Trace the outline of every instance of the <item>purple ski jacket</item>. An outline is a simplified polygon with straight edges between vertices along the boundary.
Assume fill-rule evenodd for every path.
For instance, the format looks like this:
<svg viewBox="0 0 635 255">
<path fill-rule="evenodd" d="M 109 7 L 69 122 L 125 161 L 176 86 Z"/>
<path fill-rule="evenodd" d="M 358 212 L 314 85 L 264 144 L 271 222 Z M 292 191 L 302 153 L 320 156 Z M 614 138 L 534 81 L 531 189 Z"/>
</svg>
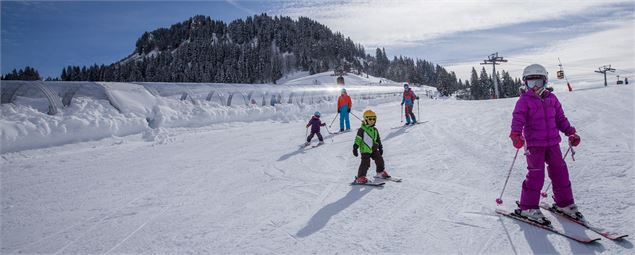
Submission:
<svg viewBox="0 0 635 255">
<path fill-rule="evenodd" d="M 315 116 L 312 117 L 312 118 L 306 126 L 308 128 L 310 125 L 311 127 L 311 133 L 319 133 L 320 131 L 320 126 L 326 126 L 326 124 L 321 122 L 320 118 Z"/>
<path fill-rule="evenodd" d="M 516 104 L 513 113 L 513 117 L 511 125 L 511 132 L 523 133 L 527 147 L 544 147 L 559 144 L 561 140 L 559 131 L 563 132 L 568 136 L 576 133 L 575 128 L 571 126 L 568 120 L 565 116 L 560 102 L 554 94 L 547 90 L 544 91 L 542 98 L 534 93 L 531 89 L 521 95 Z"/>
</svg>

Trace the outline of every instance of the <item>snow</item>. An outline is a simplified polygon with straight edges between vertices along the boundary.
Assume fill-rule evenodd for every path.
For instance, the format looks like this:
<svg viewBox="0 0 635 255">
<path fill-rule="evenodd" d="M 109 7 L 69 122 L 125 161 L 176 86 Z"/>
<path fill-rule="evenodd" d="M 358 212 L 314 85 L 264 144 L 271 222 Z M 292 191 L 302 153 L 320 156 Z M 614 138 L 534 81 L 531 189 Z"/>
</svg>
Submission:
<svg viewBox="0 0 635 255">
<path fill-rule="evenodd" d="M 303 72 L 299 72 L 302 74 L 306 73 L 306 74 L 294 79 L 287 79 L 281 81 L 283 82 L 278 82 L 279 84 L 288 85 L 318 85 L 325 84 L 335 85 L 338 76 L 335 76 L 332 71 L 327 72 L 319 73 L 312 75 L 305 75 L 309 73 Z M 380 85 L 381 80 L 382 84 L 401 85 L 399 83 L 382 78 L 376 77 L 369 75 L 366 78 L 366 74 L 360 75 L 355 74 L 351 73 L 346 73 L 348 74 L 343 75 L 345 82 L 346 86 L 353 85 Z"/>
<path fill-rule="evenodd" d="M 340 86 L 322 85 L 318 86 L 294 84 L 290 85 L 195 83 L 140 83 L 96 82 L 51 82 L 44 85 L 59 95 L 64 95 L 70 91 L 75 91 L 69 108 L 60 109 L 61 113 L 53 116 L 44 114 L 48 111 L 48 102 L 39 95 L 37 90 L 27 91 L 19 95 L 13 104 L 0 104 L 3 117 L 0 121 L 0 152 L 4 153 L 55 146 L 83 141 L 99 140 L 107 137 L 156 132 L 155 128 L 200 127 L 218 123 L 243 122 L 270 120 L 287 122 L 302 119 L 318 110 L 324 113 L 336 113 L 336 103 L 335 96 L 339 95 Z M 362 109 L 367 106 L 392 101 L 399 96 L 400 88 L 393 86 L 362 86 L 357 84 L 362 82 L 369 83 L 372 79 L 357 77 L 356 83 L 346 86 L 357 107 Z M 282 94 L 282 103 L 270 105 L 271 96 Z M 246 104 L 244 96 L 252 92 L 257 104 Z M 293 100 L 300 100 L 303 96 L 307 103 L 299 104 L 295 101 L 291 104 L 286 104 L 290 95 L 294 95 Z M 232 106 L 225 106 L 229 94 L 234 94 Z M 328 73 L 322 73 L 313 77 L 326 77 L 333 79 Z M 180 100 L 181 94 L 186 92 L 190 100 Z M 215 92 L 214 97 L 209 101 L 205 100 L 210 92 Z M 329 96 L 331 100 L 324 100 L 324 96 Z"/>
<path fill-rule="evenodd" d="M 378 113 L 378 128 L 383 140 L 387 170 L 405 180 L 401 183 L 388 182 L 383 188 L 348 186 L 357 170 L 359 159 L 350 155 L 355 132 L 332 136 L 323 129 L 326 145 L 308 150 L 297 150 L 304 138 L 309 113 L 317 108 L 323 112 L 323 121 L 330 122 L 334 116 L 334 106 L 328 103 L 299 109 L 267 107 L 230 109 L 207 107 L 186 101 L 160 101 L 152 110 L 161 122 L 159 128 L 149 129 L 145 117 L 133 111 L 121 114 L 104 101 L 76 98 L 62 116 L 49 116 L 25 105 L 2 105 L 2 137 L 13 131 L 40 137 L 26 140 L 47 139 L 47 134 L 65 134 L 57 129 L 67 128 L 67 138 L 78 136 L 87 127 L 97 133 L 112 134 L 100 140 L 2 154 L 1 183 L 2 208 L 1 253 L 47 253 L 70 254 L 119 253 L 308 254 L 358 253 L 429 254 L 513 254 L 543 253 L 584 254 L 628 254 L 634 251 L 631 236 L 621 243 L 602 239 L 598 245 L 584 245 L 495 214 L 496 202 L 515 151 L 507 137 L 515 99 L 477 101 L 421 100 L 421 125 L 400 128 L 399 99 L 367 103 Z M 577 203 L 589 221 L 621 233 L 634 234 L 633 152 L 635 119 L 632 85 L 600 89 L 557 93 L 569 118 L 583 140 L 576 152 L 576 161 L 567 160 Z M 519 195 L 526 165 L 521 157 L 516 163 L 503 198 L 505 207 L 512 208 Z M 554 224 L 571 232 L 592 237 L 597 235 L 553 216 Z M 18 128 L 5 124 L 16 119 L 32 125 Z M 354 101 L 353 113 L 359 116 L 366 106 Z M 69 126 L 49 124 L 74 120 L 79 122 Z M 356 129 L 360 123 L 352 116 L 351 124 Z"/>
</svg>

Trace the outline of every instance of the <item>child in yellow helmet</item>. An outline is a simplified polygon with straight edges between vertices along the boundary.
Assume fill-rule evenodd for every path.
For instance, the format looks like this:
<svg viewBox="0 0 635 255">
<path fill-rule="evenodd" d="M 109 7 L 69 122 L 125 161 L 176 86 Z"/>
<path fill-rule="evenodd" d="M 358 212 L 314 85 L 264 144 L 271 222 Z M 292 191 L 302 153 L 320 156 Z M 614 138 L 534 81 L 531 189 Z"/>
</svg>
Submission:
<svg viewBox="0 0 635 255">
<path fill-rule="evenodd" d="M 358 148 L 361 153 L 361 161 L 355 181 L 355 183 L 361 184 L 369 182 L 366 176 L 367 172 L 370 167 L 370 159 L 375 160 L 377 177 L 387 179 L 391 177 L 384 169 L 383 148 L 377 128 L 375 128 L 377 117 L 375 113 L 371 110 L 366 110 L 363 114 L 363 121 L 361 127 L 358 129 L 357 134 L 353 148 L 353 156 L 358 157 Z"/>
</svg>

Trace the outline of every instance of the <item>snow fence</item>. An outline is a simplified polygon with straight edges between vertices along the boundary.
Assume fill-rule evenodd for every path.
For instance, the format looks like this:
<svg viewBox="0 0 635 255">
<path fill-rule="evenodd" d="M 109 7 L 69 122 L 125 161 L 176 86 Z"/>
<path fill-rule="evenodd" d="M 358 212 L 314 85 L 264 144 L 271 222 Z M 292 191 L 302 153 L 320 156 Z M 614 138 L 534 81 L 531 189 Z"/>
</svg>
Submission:
<svg viewBox="0 0 635 255">
<path fill-rule="evenodd" d="M 6 153 L 100 139 L 113 136 L 123 136 L 144 133 L 144 138 L 151 139 L 161 128 L 186 127 L 200 127 L 218 123 L 272 120 L 286 122 L 307 118 L 315 111 L 320 111 L 324 114 L 336 114 L 337 98 L 340 94 L 341 87 L 320 85 L 296 85 L 288 86 L 261 84 L 170 83 L 67 82 L 17 81 L 2 81 L 0 88 L 2 96 L 0 127 L 0 153 Z M 396 84 L 392 86 L 347 86 L 346 88 L 353 101 L 353 111 L 361 111 L 368 106 L 398 100 L 401 94 L 401 86 Z"/>
</svg>

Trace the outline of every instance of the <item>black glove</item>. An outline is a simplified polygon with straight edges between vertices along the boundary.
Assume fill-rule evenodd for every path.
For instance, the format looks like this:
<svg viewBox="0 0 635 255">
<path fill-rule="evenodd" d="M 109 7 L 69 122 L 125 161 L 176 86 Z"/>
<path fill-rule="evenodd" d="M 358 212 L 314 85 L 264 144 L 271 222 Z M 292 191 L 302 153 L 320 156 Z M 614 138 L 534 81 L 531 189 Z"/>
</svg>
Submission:
<svg viewBox="0 0 635 255">
<path fill-rule="evenodd" d="M 403 106 L 404 104 L 402 101 L 401 105 Z"/>
<path fill-rule="evenodd" d="M 419 96 L 416 96 L 416 99 L 419 100 Z"/>
<path fill-rule="evenodd" d="M 351 110 L 349 108 L 347 112 L 350 113 Z"/>
<path fill-rule="evenodd" d="M 380 155 L 383 155 L 383 148 L 380 147 L 379 150 Z"/>
<path fill-rule="evenodd" d="M 337 112 L 340 113 L 340 112 L 339 108 Z"/>
<path fill-rule="evenodd" d="M 353 155 L 356 157 L 358 157 L 358 152 L 356 148 L 354 149 L 353 150 Z"/>
</svg>

